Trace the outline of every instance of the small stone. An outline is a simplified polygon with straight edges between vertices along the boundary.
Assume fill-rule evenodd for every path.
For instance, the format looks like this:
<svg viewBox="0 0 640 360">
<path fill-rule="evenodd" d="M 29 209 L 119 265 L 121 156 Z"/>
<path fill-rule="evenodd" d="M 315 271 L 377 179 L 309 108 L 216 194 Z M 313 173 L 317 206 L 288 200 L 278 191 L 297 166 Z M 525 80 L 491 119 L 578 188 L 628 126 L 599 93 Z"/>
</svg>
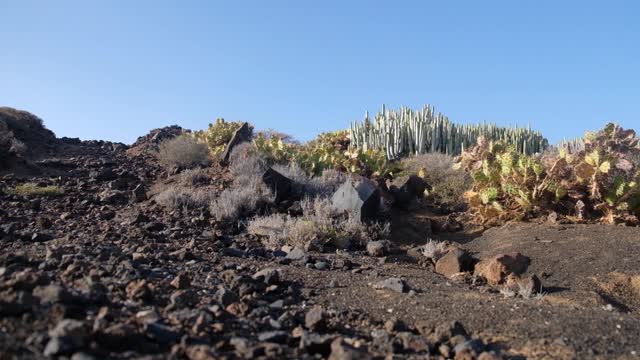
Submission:
<svg viewBox="0 0 640 360">
<path fill-rule="evenodd" d="M 45 347 L 44 352 L 44 356 L 53 356 L 69 354 L 86 345 L 88 337 L 88 330 L 84 323 L 80 321 L 72 319 L 63 319 L 51 330 L 49 332 L 50 339 Z"/>
<path fill-rule="evenodd" d="M 471 270 L 473 264 L 473 260 L 469 254 L 465 251 L 458 248 L 454 248 L 449 250 L 446 254 L 436 261 L 435 267 L 435 271 L 440 274 L 445 276 L 450 277 L 461 272 L 467 271 Z"/>
<path fill-rule="evenodd" d="M 526 271 L 530 261 L 529 258 L 519 253 L 513 253 L 511 254 L 505 254 L 482 260 L 475 266 L 475 274 L 484 277 L 490 285 L 496 285 L 503 284 L 509 274 L 521 275 Z"/>
<path fill-rule="evenodd" d="M 371 241 L 367 244 L 366 248 L 367 252 L 370 256 L 379 257 L 384 256 L 388 254 L 390 245 L 389 241 L 384 240 L 382 241 Z"/>
<path fill-rule="evenodd" d="M 262 342 L 285 343 L 287 341 L 288 337 L 288 333 L 284 331 L 277 330 L 275 331 L 269 331 L 263 332 L 258 334 L 258 339 L 261 343 Z"/>
<path fill-rule="evenodd" d="M 315 306 L 306 313 L 305 318 L 305 328 L 312 330 L 317 330 L 323 328 L 325 324 L 325 314 L 323 308 L 320 306 Z"/>
<path fill-rule="evenodd" d="M 174 331 L 170 327 L 157 323 L 150 323 L 145 325 L 144 332 L 148 337 L 154 340 L 158 343 L 162 344 L 166 344 L 178 341 L 180 338 L 180 334 Z"/>
<path fill-rule="evenodd" d="M 140 184 L 136 186 L 132 192 L 132 199 L 137 202 L 141 202 L 147 199 L 147 197 L 146 192 L 142 184 Z"/>
<path fill-rule="evenodd" d="M 170 284 L 173 287 L 177 289 L 184 289 L 190 286 L 190 279 L 188 275 L 184 273 L 181 273 L 172 280 Z"/>
<path fill-rule="evenodd" d="M 457 353 L 461 353 L 468 352 L 474 354 L 478 354 L 484 351 L 485 345 L 480 340 L 476 339 L 470 339 L 459 344 L 454 347 L 454 353 L 459 354 Z"/>
<path fill-rule="evenodd" d="M 33 292 L 34 295 L 39 298 L 42 303 L 46 303 L 50 304 L 57 303 L 70 303 L 73 299 L 73 295 L 64 288 L 58 285 L 50 285 L 42 287 L 36 287 Z"/>
<path fill-rule="evenodd" d="M 368 353 L 360 349 L 358 349 L 348 344 L 341 338 L 336 338 L 331 344 L 331 353 L 328 360 L 363 360 L 373 358 Z"/>
<path fill-rule="evenodd" d="M 141 279 L 139 280 L 135 280 L 129 283 L 126 288 L 126 293 L 129 299 L 134 300 L 147 300 L 151 296 L 151 292 L 147 284 L 146 280 Z"/>
<path fill-rule="evenodd" d="M 71 356 L 70 360 L 92 360 L 96 359 L 95 357 L 87 353 L 83 352 L 76 352 Z"/>
<path fill-rule="evenodd" d="M 252 277 L 255 280 L 262 281 L 268 285 L 274 285 L 280 283 L 280 272 L 276 269 L 270 268 L 266 268 L 255 273 Z"/>
<path fill-rule="evenodd" d="M 303 261 L 304 259 L 305 263 L 308 256 L 305 250 L 297 247 L 293 249 L 287 254 L 286 258 L 292 261 Z"/>
<path fill-rule="evenodd" d="M 390 278 L 383 280 L 376 283 L 372 286 L 376 289 L 386 289 L 394 291 L 394 292 L 403 293 L 408 291 L 408 287 L 404 281 L 404 280 L 397 278 Z"/>
<path fill-rule="evenodd" d="M 273 309 L 282 309 L 284 306 L 284 300 L 280 299 L 278 299 L 270 304 L 269 307 Z"/>
<path fill-rule="evenodd" d="M 178 290 L 173 292 L 170 296 L 170 305 L 174 308 L 178 308 L 191 307 L 197 303 L 197 298 L 196 293 L 190 290 Z"/>
<path fill-rule="evenodd" d="M 53 239 L 53 236 L 44 233 L 36 232 L 31 235 L 30 240 L 33 242 L 45 242 L 50 240 Z"/>
<path fill-rule="evenodd" d="M 402 331 L 404 327 L 402 323 L 398 319 L 394 318 L 386 321 L 384 325 L 385 330 L 389 333 L 397 332 L 398 331 Z"/>
<path fill-rule="evenodd" d="M 502 358 L 493 352 L 489 352 L 485 351 L 486 352 L 482 352 L 478 357 L 477 360 L 501 360 Z"/>
<path fill-rule="evenodd" d="M 314 266 L 317 270 L 325 270 L 329 268 L 329 264 L 327 262 L 323 261 L 319 261 L 315 263 Z"/>
<path fill-rule="evenodd" d="M 216 300 L 224 307 L 226 307 L 239 300 L 238 296 L 236 294 L 229 290 L 221 286 L 220 286 L 217 291 L 215 295 Z"/>
<path fill-rule="evenodd" d="M 72 352 L 76 349 L 71 338 L 65 337 L 52 337 L 47 343 L 43 352 L 44 356 L 54 356 L 73 353 Z"/>
</svg>

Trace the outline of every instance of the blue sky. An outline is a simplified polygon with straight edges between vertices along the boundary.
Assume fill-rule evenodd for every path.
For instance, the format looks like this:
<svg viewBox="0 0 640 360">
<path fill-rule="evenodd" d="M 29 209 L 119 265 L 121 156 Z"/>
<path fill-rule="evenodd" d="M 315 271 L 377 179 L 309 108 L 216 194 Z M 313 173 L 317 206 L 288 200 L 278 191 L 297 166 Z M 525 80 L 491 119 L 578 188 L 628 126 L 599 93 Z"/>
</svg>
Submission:
<svg viewBox="0 0 640 360">
<path fill-rule="evenodd" d="M 366 109 L 375 112 L 383 105 L 420 107 L 428 102 L 457 122 L 491 121 L 501 124 L 530 124 L 553 141 L 566 137 L 576 137 L 611 120 L 640 130 L 640 3 L 636 1 L 304 1 L 56 1 L 0 0 L 0 104 L 30 111 L 44 119 L 46 125 L 60 136 L 113 140 L 129 143 L 153 128 L 174 124 L 200 130 L 217 117 L 250 121 L 260 128 L 274 128 L 305 140 L 322 131 L 346 128 L 350 121 L 361 119 Z"/>
</svg>

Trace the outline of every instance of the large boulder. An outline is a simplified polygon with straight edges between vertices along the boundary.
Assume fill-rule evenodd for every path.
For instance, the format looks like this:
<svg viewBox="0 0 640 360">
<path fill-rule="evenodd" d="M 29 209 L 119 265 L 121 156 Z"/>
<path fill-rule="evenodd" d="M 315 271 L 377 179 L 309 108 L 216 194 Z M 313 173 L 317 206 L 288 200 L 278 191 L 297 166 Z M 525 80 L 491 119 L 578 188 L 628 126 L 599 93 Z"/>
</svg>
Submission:
<svg viewBox="0 0 640 360">
<path fill-rule="evenodd" d="M 285 200 L 290 200 L 295 194 L 295 188 L 292 180 L 281 174 L 272 168 L 268 168 L 265 172 L 262 177 L 264 184 L 274 193 L 275 197 L 275 202 L 279 203 Z"/>
<path fill-rule="evenodd" d="M 342 185 L 338 189 L 334 194 L 332 198 L 332 206 L 337 210 L 347 212 L 352 216 L 362 221 L 373 219 L 377 214 L 380 202 L 380 195 L 376 184 L 371 180 L 364 178 L 352 179 L 348 180 Z"/>
<path fill-rule="evenodd" d="M 252 134 L 252 129 L 247 122 L 244 122 L 234 133 L 230 140 L 226 146 L 224 151 L 221 155 L 220 162 L 221 165 L 227 165 L 229 161 L 230 154 L 235 147 L 241 143 L 246 142 L 251 140 Z"/>
</svg>

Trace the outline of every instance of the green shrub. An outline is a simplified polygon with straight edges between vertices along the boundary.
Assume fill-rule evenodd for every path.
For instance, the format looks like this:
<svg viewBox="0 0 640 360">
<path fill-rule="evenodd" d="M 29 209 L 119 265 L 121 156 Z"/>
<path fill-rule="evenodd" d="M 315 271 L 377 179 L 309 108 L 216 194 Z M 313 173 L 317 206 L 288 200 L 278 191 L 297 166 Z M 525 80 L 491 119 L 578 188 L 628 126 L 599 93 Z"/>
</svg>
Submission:
<svg viewBox="0 0 640 360">
<path fill-rule="evenodd" d="M 456 211 L 463 210 L 465 206 L 464 193 L 472 188 L 473 182 L 468 173 L 461 169 L 454 169 L 455 159 L 451 156 L 439 153 L 429 153 L 410 157 L 402 160 L 401 165 L 404 173 L 411 174 L 415 174 L 421 176 L 432 188 L 427 194 L 427 198 L 446 211 Z"/>
<path fill-rule="evenodd" d="M 157 156 L 159 161 L 165 168 L 170 169 L 176 167 L 187 169 L 210 164 L 207 146 L 199 143 L 189 135 L 181 135 L 174 138 L 166 140 L 160 143 Z"/>
<path fill-rule="evenodd" d="M 50 185 L 52 186 L 40 186 L 34 183 L 27 183 L 16 186 L 8 192 L 15 195 L 30 197 L 43 196 L 59 196 L 65 193 L 59 186 Z"/>
<path fill-rule="evenodd" d="M 274 136 L 270 137 L 258 136 L 253 140 L 257 150 L 273 163 L 288 164 L 293 162 L 309 174 L 318 175 L 322 174 L 324 170 L 330 169 L 367 176 L 378 175 L 385 175 L 395 171 L 394 164 L 388 162 L 384 154 L 380 151 L 371 150 L 363 151 L 350 147 L 347 130 L 328 133 L 322 133 L 315 139 L 304 144 L 299 144 L 287 142 L 280 138 Z"/>
<path fill-rule="evenodd" d="M 239 121 L 233 122 L 226 122 L 223 118 L 219 118 L 213 123 L 209 125 L 207 130 L 197 131 L 193 135 L 197 140 L 207 146 L 212 156 L 216 156 L 223 152 L 227 144 L 231 139 L 235 131 L 241 127 L 244 123 Z M 254 128 L 250 125 L 251 132 Z"/>
</svg>

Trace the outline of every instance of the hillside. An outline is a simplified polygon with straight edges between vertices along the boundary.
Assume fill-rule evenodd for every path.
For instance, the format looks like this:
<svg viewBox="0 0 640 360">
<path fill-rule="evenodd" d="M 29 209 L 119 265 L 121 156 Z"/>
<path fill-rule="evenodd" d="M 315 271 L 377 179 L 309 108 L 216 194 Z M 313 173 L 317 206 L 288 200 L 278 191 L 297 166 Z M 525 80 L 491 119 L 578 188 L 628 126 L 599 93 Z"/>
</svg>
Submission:
<svg viewBox="0 0 640 360">
<path fill-rule="evenodd" d="M 640 227 L 634 226 L 632 209 L 617 209 L 607 217 L 595 198 L 563 196 L 540 202 L 525 211 L 503 193 L 479 207 L 463 199 L 462 190 L 479 185 L 463 170 L 450 170 L 454 160 L 441 154 L 406 158 L 394 163 L 378 153 L 353 150 L 347 133 L 323 134 L 308 144 L 296 144 L 281 134 L 254 131 L 250 124 L 220 121 L 196 133 L 176 126 L 153 130 L 131 145 L 55 137 L 34 114 L 0 107 L 0 328 L 0 358 L 229 359 L 243 358 L 416 359 L 632 359 L 640 356 Z M 580 201 L 592 211 L 579 219 L 576 203 Z M 504 205 L 505 210 L 495 215 L 483 206 Z M 466 154 L 480 155 L 483 142 Z M 566 182 L 571 191 L 584 185 Z"/>
</svg>

